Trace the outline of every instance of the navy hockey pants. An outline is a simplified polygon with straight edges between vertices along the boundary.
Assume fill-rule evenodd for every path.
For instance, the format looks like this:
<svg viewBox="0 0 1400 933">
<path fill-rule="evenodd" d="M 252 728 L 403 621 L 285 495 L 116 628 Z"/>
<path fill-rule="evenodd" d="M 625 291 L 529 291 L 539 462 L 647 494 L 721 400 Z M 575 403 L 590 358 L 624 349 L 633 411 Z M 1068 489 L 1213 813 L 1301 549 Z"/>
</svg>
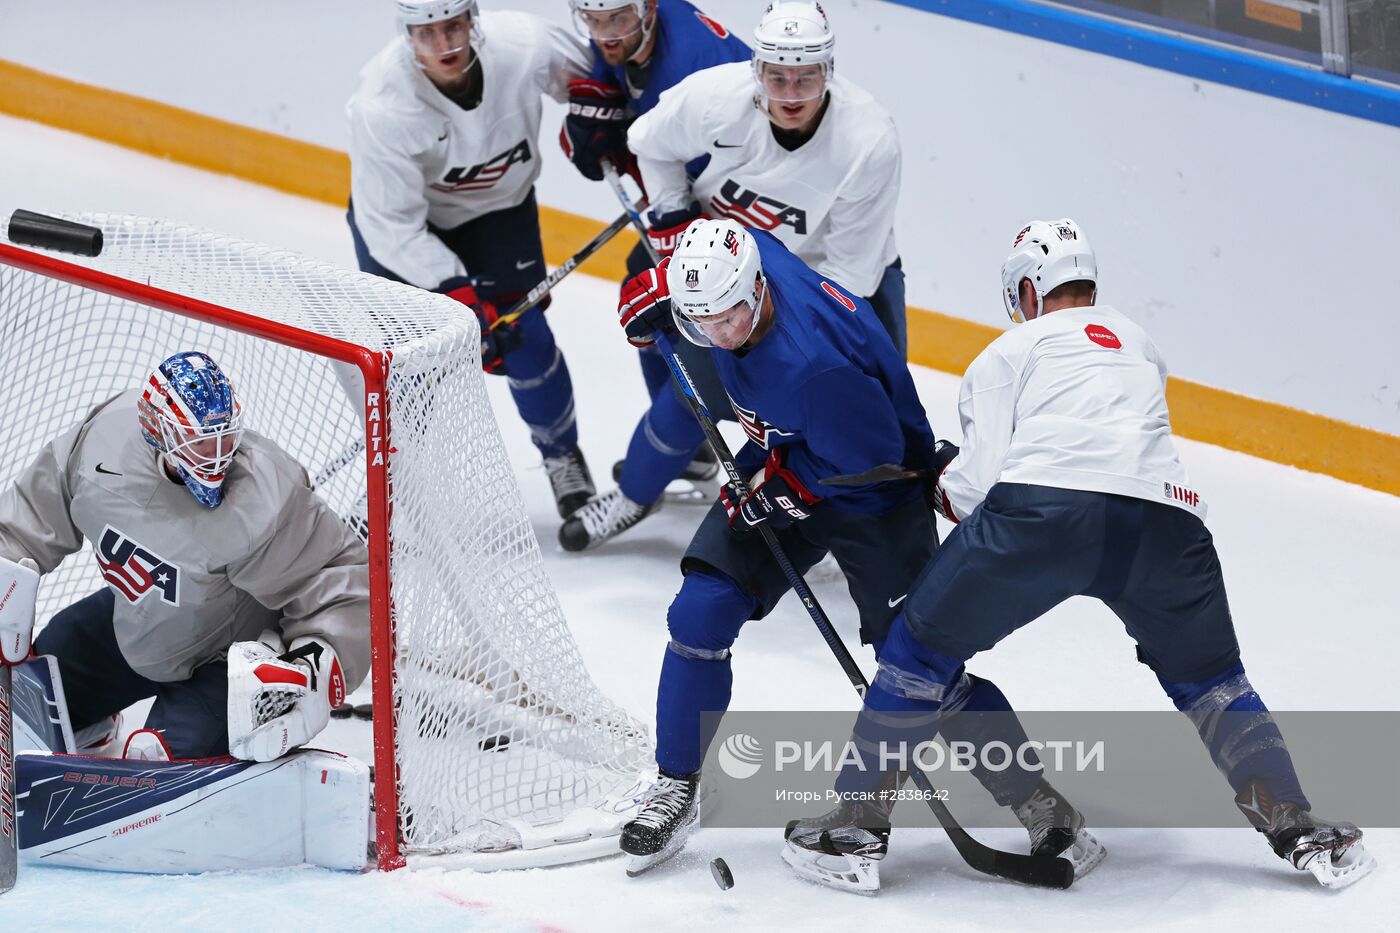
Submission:
<svg viewBox="0 0 1400 933">
<path fill-rule="evenodd" d="M 478 295 L 495 303 L 502 313 L 548 275 L 543 252 L 534 189 L 519 206 L 494 212 L 447 231 L 428 225 L 428 229 L 461 259 L 470 276 L 485 283 L 477 287 Z M 543 311 L 551 304 L 549 295 L 517 321 L 523 340 L 503 357 L 511 394 L 521 418 L 530 429 L 532 440 L 543 456 L 557 457 L 577 447 L 578 437 L 570 373 Z M 372 256 L 358 228 L 352 203 L 347 214 L 360 270 L 399 282 L 406 281 Z"/>
<path fill-rule="evenodd" d="M 669 392 L 660 390 L 670 382 L 668 366 L 659 351 L 652 347 L 640 353 L 643 375 L 653 402 L 637 425 L 629 443 L 619 487 L 627 498 L 642 505 L 658 500 L 669 483 L 677 478 L 704 444 L 704 434 L 674 384 Z M 904 279 L 899 258 L 886 269 L 876 292 L 868 299 L 903 358 L 908 347 Z M 706 348 L 697 347 L 680 335 L 673 335 L 672 343 L 712 414 L 732 421 L 732 409 Z M 638 273 L 650 265 L 639 245 L 628 258 L 629 275 Z"/>
<path fill-rule="evenodd" d="M 71 723 L 75 731 L 100 721 L 141 700 L 154 697 L 155 701 L 147 717 L 146 727 L 160 731 L 175 758 L 200 758 L 228 755 L 227 714 L 227 665 L 222 659 L 199 666 L 186 681 L 165 683 L 149 680 L 131 669 L 120 651 L 113 629 L 114 593 L 106 587 L 56 613 L 34 642 L 34 653 L 55 656 L 58 662 Z"/>
</svg>

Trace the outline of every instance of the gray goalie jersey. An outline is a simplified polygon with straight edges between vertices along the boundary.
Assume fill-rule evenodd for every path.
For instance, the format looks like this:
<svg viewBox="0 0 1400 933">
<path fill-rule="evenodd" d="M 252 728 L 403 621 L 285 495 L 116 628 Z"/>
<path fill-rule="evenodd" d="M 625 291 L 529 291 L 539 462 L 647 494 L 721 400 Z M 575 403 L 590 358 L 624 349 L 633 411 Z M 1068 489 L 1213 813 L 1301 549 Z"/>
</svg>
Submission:
<svg viewBox="0 0 1400 933">
<path fill-rule="evenodd" d="M 205 509 L 180 483 L 171 481 L 141 434 L 135 407 L 140 392 L 131 390 L 97 407 L 86 420 L 46 445 L 35 460 L 0 497 L 0 553 L 13 561 L 28 555 L 47 573 L 89 540 L 102 577 L 115 595 L 114 630 L 119 647 L 132 670 L 156 682 L 185 680 L 196 667 L 221 656 L 232 642 L 255 639 L 265 628 L 280 628 L 285 640 L 314 634 L 335 648 L 351 691 L 362 681 L 369 667 L 369 599 L 366 551 L 334 512 L 310 490 L 306 469 L 270 440 L 247 430 L 224 483 L 225 498 L 219 508 Z"/>
</svg>

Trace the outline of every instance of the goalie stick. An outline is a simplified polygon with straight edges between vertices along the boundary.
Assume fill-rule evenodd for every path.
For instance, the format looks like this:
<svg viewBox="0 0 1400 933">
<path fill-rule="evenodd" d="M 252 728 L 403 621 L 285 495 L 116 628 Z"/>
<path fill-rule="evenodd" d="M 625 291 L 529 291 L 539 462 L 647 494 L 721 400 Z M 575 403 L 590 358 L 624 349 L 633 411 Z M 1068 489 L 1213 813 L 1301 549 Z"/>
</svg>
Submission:
<svg viewBox="0 0 1400 933">
<path fill-rule="evenodd" d="M 992 848 L 973 838 L 937 796 L 930 780 L 920 768 L 911 770 L 913 780 L 960 855 L 971 868 L 983 873 L 1034 886 L 1061 889 L 1068 888 L 1074 880 L 1074 868 L 1068 861 L 1057 856 L 1022 855 Z M 790 561 L 772 529 L 760 524 L 758 530 L 788 581 L 859 696 L 863 699 L 868 688 L 868 682 L 800 573 Z M 749 493 L 747 483 L 739 473 L 727 444 L 720 434 L 713 418 L 665 333 L 656 332 L 656 341 L 686 402 L 725 472 L 741 497 Z M 628 217 L 638 230 L 653 262 L 659 261 L 646 236 L 638 208 L 632 207 L 615 169 L 605 161 L 603 168 L 605 178 L 628 212 Z"/>
<path fill-rule="evenodd" d="M 0 662 L 0 894 L 7 892 L 15 886 L 17 878 L 18 842 L 18 829 L 16 815 L 16 777 L 13 744 L 12 697 L 12 668 L 7 664 Z"/>
</svg>

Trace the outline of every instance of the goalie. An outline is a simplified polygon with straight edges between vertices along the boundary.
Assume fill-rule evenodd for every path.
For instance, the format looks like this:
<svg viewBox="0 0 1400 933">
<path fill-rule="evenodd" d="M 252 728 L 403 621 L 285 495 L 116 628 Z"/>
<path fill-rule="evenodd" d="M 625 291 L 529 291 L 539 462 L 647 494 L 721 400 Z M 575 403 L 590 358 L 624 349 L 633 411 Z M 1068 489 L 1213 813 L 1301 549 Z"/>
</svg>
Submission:
<svg viewBox="0 0 1400 933">
<path fill-rule="evenodd" d="M 0 498 L 0 594 L 28 589 L 88 540 L 106 586 L 56 613 L 33 643 L 34 653 L 56 658 L 79 754 L 101 754 L 116 740 L 120 712 L 137 701 L 154 698 L 145 728 L 131 735 L 123 756 L 161 760 L 232 756 L 247 761 L 268 762 L 311 740 L 327 723 L 330 709 L 363 680 L 369 661 L 367 554 L 336 514 L 311 491 L 304 467 L 268 439 L 244 428 L 233 386 L 217 364 L 202 352 L 181 352 L 163 361 L 142 385 L 97 406 L 84 421 L 49 443 Z M 34 613 L 0 605 L 0 657 L 16 665 L 29 654 Z"/>
</svg>

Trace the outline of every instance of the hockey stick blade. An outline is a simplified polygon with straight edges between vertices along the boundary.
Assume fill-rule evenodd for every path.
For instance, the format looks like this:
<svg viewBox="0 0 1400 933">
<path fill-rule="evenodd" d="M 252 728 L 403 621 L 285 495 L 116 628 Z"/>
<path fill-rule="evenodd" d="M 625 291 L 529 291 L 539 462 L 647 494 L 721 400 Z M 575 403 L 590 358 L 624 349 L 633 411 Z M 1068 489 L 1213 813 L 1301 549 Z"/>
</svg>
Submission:
<svg viewBox="0 0 1400 933">
<path fill-rule="evenodd" d="M 932 471 L 927 469 L 908 469 L 898 464 L 889 463 L 877 466 L 861 473 L 832 476 L 819 480 L 820 484 L 828 486 L 851 486 L 866 485 L 899 480 L 924 479 L 933 476 Z"/>
<path fill-rule="evenodd" d="M 0 895 L 15 887 L 17 878 L 18 848 L 18 829 L 16 803 L 16 777 L 13 738 L 12 703 L 12 667 L 0 662 Z"/>
</svg>

